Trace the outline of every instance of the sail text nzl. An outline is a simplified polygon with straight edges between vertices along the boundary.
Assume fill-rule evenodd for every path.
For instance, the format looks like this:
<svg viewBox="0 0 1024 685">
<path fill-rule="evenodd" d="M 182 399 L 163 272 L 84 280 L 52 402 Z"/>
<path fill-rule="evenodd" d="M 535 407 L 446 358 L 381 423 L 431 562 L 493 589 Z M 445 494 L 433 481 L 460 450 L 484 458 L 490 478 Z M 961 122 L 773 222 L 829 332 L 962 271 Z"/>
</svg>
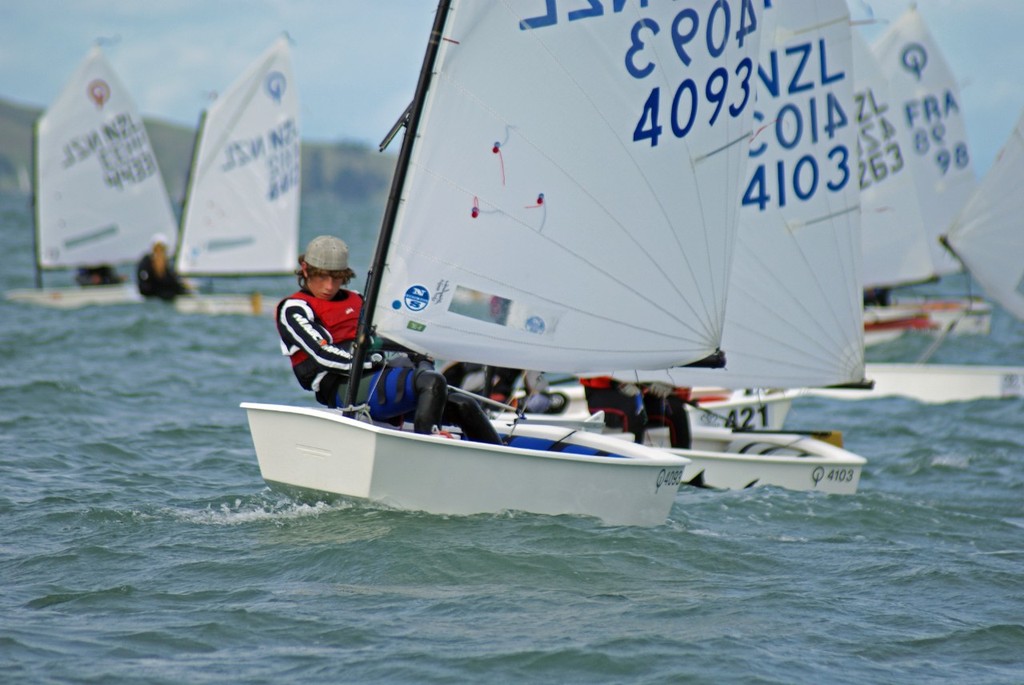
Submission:
<svg viewBox="0 0 1024 685">
<path fill-rule="evenodd" d="M 569 22 L 606 16 L 609 6 L 611 13 L 621 13 L 631 2 L 641 9 L 647 8 L 649 0 L 589 0 L 585 2 L 580 0 L 545 0 L 544 13 L 523 19 L 520 23 L 520 30 L 537 29 L 556 25 L 559 21 L 559 4 L 564 12 L 561 22 Z M 728 22 L 734 7 L 741 20 L 740 24 L 748 28 L 738 35 L 742 46 L 742 36 L 755 30 L 756 26 L 753 0 L 719 0 L 710 8 L 708 24 L 717 16 Z M 679 37 L 688 34 L 683 42 L 689 41 L 697 32 L 698 20 L 696 9 L 681 7 L 673 24 L 673 32 Z M 645 26 L 657 25 L 650 20 L 640 20 Z M 771 0 L 763 0 L 765 7 L 771 7 Z"/>
</svg>

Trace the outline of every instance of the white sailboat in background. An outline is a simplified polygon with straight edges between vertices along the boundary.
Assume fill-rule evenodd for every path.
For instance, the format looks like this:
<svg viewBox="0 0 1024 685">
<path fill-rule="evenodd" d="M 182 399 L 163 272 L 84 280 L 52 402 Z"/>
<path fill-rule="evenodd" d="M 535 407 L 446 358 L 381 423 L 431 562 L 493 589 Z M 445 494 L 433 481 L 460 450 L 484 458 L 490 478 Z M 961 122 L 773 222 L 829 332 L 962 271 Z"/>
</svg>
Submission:
<svg viewBox="0 0 1024 685">
<path fill-rule="evenodd" d="M 154 233 L 174 234 L 175 222 L 164 182 L 141 117 L 132 99 L 97 45 L 92 48 L 64 88 L 35 126 L 34 177 L 37 289 L 9 291 L 6 299 L 69 309 L 86 305 L 136 302 L 142 299 L 133 283 L 77 287 L 43 288 L 42 271 L 137 262 L 148 250 Z"/>
<path fill-rule="evenodd" d="M 1019 219 L 1024 211 L 1024 200 L 1018 187 L 1024 175 L 1024 116 L 1022 116 L 989 171 L 950 227 L 946 242 L 982 286 L 988 296 L 1020 320 L 1024 319 L 1024 234 Z M 1024 367 L 974 365 L 924 364 L 877 364 L 868 366 L 868 373 L 877 381 L 869 397 L 900 395 L 928 403 L 938 403 L 993 398 L 1024 398 Z M 836 396 L 851 399 L 865 396 L 841 391 Z"/>
<path fill-rule="evenodd" d="M 696 11 L 668 3 L 627 3 L 560 15 L 555 4 L 531 4 L 524 16 L 509 3 L 450 3 L 442 0 L 404 139 L 367 294 L 368 322 L 377 333 L 438 358 L 507 367 L 585 371 L 603 368 L 664 368 L 718 358 L 737 211 L 735 190 L 745 162 L 761 16 L 760 3 L 708 3 Z M 382 427 L 333 410 L 244 403 L 262 473 L 268 482 L 382 502 L 399 508 L 458 514 L 510 510 L 595 516 L 608 523 L 652 525 L 665 521 L 689 459 L 604 436 L 525 422 L 499 426 L 509 444 L 498 446 L 424 436 Z M 674 43 L 671 29 L 675 20 L 700 23 L 691 43 Z"/>
<path fill-rule="evenodd" d="M 945 237 L 945 241 L 983 288 L 988 296 L 1020 320 L 1024 321 L 1024 230 L 1021 223 L 1024 212 L 1024 198 L 1020 187 L 1024 174 L 1024 114 L 1022 114 L 995 161 L 976 191 L 964 206 Z"/>
<path fill-rule="evenodd" d="M 210 107 L 201 121 L 182 214 L 182 227 L 176 267 L 180 276 L 207 277 L 281 275 L 292 273 L 297 266 L 300 194 L 300 149 L 299 98 L 292 71 L 288 39 L 282 36 L 242 74 Z M 175 305 L 179 311 L 191 313 L 268 313 L 277 300 L 264 302 L 260 293 L 247 294 L 201 294 L 176 298 Z"/>
<path fill-rule="evenodd" d="M 903 159 L 915 183 L 918 206 L 935 275 L 941 276 L 959 272 L 961 267 L 938 242 L 978 184 L 974 173 L 959 89 L 953 73 L 914 4 L 871 46 L 882 76 L 888 83 L 888 98 L 897 114 L 890 120 L 901 140 L 908 142 Z M 991 305 L 977 298 L 933 300 L 898 296 L 893 299 L 893 305 L 922 308 L 931 320 L 933 329 L 942 334 L 988 334 L 991 322 Z"/>
<path fill-rule="evenodd" d="M 902 113 L 894 104 L 889 86 L 864 38 L 858 30 L 853 30 L 854 116 L 857 122 L 859 158 L 857 176 L 860 189 L 863 266 L 863 282 L 865 290 L 886 291 L 894 287 L 930 281 L 936 277 L 912 172 L 907 162 L 911 142 L 906 129 L 893 123 Z M 910 330 L 932 331 L 934 326 L 927 313 L 917 305 L 883 306 L 865 304 L 865 346 L 890 341 Z"/>
<path fill-rule="evenodd" d="M 882 223 L 882 217 L 901 215 L 903 219 L 884 228 L 893 238 L 914 221 L 914 209 L 936 205 L 942 209 L 933 221 L 949 221 L 949 243 L 971 257 L 963 260 L 989 296 L 999 302 L 1017 287 L 1024 270 L 1016 211 L 1021 203 L 1016 187 L 1024 170 L 1017 130 L 986 177 L 958 212 L 956 198 L 943 195 L 942 164 L 950 149 L 960 151 L 960 169 L 954 159 L 950 173 L 961 178 L 950 192 L 957 197 L 974 184 L 967 174 L 966 142 L 943 146 L 936 143 L 966 140 L 957 132 L 963 128 L 950 75 L 913 8 L 890 31 L 886 54 L 902 51 L 907 55 L 907 65 L 890 68 L 903 74 L 902 86 L 888 91 L 894 115 L 890 123 L 897 128 L 894 139 L 913 131 L 901 125 L 908 118 L 933 117 L 933 127 L 916 129 L 917 147 L 931 149 L 931 155 L 915 154 L 915 144 L 901 145 L 902 157 L 912 174 L 917 173 L 915 164 L 927 166 L 932 185 L 919 186 L 911 208 L 903 207 L 904 189 L 884 201 L 864 190 L 865 226 Z M 1024 367 L 955 364 L 907 363 L 868 363 L 865 374 L 874 382 L 871 389 L 812 389 L 807 393 L 834 398 L 856 400 L 900 396 L 926 403 L 939 403 L 1024 396 Z M 932 323 L 932 329 L 946 333 L 954 322 L 956 332 L 987 332 L 992 308 L 988 304 L 969 301 L 960 306 L 949 306 L 947 311 L 953 318 Z M 929 87 L 932 96 L 913 85 L 920 71 L 922 84 L 941 84 Z M 895 186 L 896 174 L 891 174 L 872 188 Z M 891 255 L 902 255 L 898 244 L 889 248 Z M 878 78 L 862 69 L 857 78 Z M 889 212 L 873 214 L 875 207 L 889 207 Z M 944 124 L 954 120 L 944 136 Z M 913 309 L 914 301 L 901 305 Z M 932 310 L 942 302 L 931 302 Z M 899 45 L 896 36 L 904 36 Z M 974 244 L 972 234 L 980 238 Z"/>
<path fill-rule="evenodd" d="M 848 10 L 844 0 L 794 0 L 765 9 L 766 34 L 762 37 L 755 126 L 742 197 L 737 253 L 733 265 L 723 342 L 727 363 L 724 370 L 678 368 L 660 372 L 615 372 L 620 380 L 662 380 L 677 386 L 786 389 L 863 383 L 864 369 L 859 192 L 856 176 L 856 131 L 854 109 L 851 34 Z M 733 439 L 750 441 L 735 454 L 691 457 L 702 485 L 727 488 L 748 487 L 753 484 L 839 493 L 855 493 L 865 459 L 835 446 L 797 433 L 733 432 Z M 693 446 L 723 452 L 721 429 L 693 427 Z M 799 391 L 787 389 L 781 399 L 790 404 Z"/>
</svg>

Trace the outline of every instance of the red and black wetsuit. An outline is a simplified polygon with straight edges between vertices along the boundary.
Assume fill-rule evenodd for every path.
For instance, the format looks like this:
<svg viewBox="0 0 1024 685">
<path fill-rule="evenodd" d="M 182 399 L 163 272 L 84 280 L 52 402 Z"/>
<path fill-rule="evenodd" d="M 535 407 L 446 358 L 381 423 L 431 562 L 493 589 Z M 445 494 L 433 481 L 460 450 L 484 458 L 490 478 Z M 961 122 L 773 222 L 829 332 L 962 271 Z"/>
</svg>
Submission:
<svg viewBox="0 0 1024 685">
<path fill-rule="evenodd" d="M 324 300 L 303 289 L 281 301 L 277 310 L 277 327 L 282 343 L 282 351 L 291 358 L 293 371 L 303 388 L 314 391 L 319 402 L 329 407 L 338 407 L 338 386 L 348 382 L 352 365 L 351 343 L 355 339 L 363 298 L 353 291 L 341 290 L 330 300 Z M 395 420 L 401 425 L 403 415 L 414 410 L 414 429 L 420 433 L 431 433 L 435 426 L 442 426 L 444 414 L 461 426 L 468 439 L 497 444 L 500 438 L 476 402 L 467 397 L 457 396 L 447 399 L 447 386 L 442 375 L 433 370 L 433 362 L 416 364 L 405 357 L 405 365 L 385 367 L 373 373 L 369 383 L 375 388 L 369 399 L 371 417 L 377 420 Z M 367 360 L 363 370 L 373 371 L 373 364 Z"/>
<path fill-rule="evenodd" d="M 318 401 L 328 406 L 336 406 L 337 387 L 348 380 L 352 362 L 351 344 L 355 337 L 363 299 L 358 293 L 342 289 L 332 300 L 319 299 L 306 290 L 300 290 L 279 303 L 277 310 L 277 327 L 282 343 L 282 352 L 291 358 L 292 368 L 301 386 L 316 393 Z M 370 371 L 373 367 L 367 361 L 363 368 Z"/>
</svg>

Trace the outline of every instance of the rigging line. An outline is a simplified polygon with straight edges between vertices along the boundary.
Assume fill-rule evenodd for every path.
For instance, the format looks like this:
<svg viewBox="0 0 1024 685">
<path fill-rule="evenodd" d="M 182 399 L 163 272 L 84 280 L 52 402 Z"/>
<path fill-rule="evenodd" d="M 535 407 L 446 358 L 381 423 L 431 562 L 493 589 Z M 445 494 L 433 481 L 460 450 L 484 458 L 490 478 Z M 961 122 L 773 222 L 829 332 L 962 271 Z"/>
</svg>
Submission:
<svg viewBox="0 0 1024 685">
<path fill-rule="evenodd" d="M 695 165 L 724 151 L 738 144 L 748 141 L 753 135 L 753 130 L 751 129 L 733 140 L 728 142 L 721 146 L 704 154 L 693 157 L 692 160 Z"/>
<path fill-rule="evenodd" d="M 858 210 L 860 207 L 859 203 L 850 207 L 802 222 L 786 222 L 787 228 L 799 229 L 830 220 Z"/>
<path fill-rule="evenodd" d="M 448 385 L 449 390 L 471 397 L 477 400 L 493 406 L 513 413 L 520 414 L 520 412 L 516 407 L 473 392 L 454 385 Z"/>
<path fill-rule="evenodd" d="M 830 27 L 839 24 L 850 24 L 850 17 L 848 11 L 845 15 L 834 19 L 824 21 L 817 24 L 806 26 L 789 32 L 790 35 L 795 36 L 810 32 L 816 31 Z"/>
<path fill-rule="evenodd" d="M 775 311 L 775 303 L 764 299 L 764 290 L 756 285 L 765 281 L 772 284 L 777 292 L 785 293 L 789 301 L 795 304 L 799 312 L 815 329 L 824 339 L 831 339 L 830 331 L 826 329 L 820 319 L 810 307 L 807 293 L 793 290 L 780 275 L 780 270 L 755 257 L 746 257 L 746 261 L 752 261 L 749 274 L 754 286 L 745 281 L 738 282 L 733 281 L 732 288 L 747 300 L 770 312 Z M 738 326 L 742 329 L 752 331 L 764 339 L 769 339 L 789 350 L 803 349 L 809 353 L 809 349 L 786 343 L 780 338 L 773 338 L 768 330 L 746 327 L 734 317 L 729 317 L 727 312 L 727 325 Z M 817 292 L 823 295 L 829 292 L 829 288 L 824 287 L 814 268 L 815 262 L 806 258 L 806 251 L 799 249 L 798 254 L 805 269 L 815 277 Z M 800 339 L 809 341 L 817 350 L 822 351 L 821 358 L 833 358 L 831 354 L 824 350 L 819 338 L 811 335 L 805 330 Z M 739 246 L 746 253 L 750 253 L 752 249 L 748 244 Z M 830 307 L 829 312 L 834 321 L 836 314 Z"/>
<path fill-rule="evenodd" d="M 932 343 L 918 358 L 914 363 L 920 365 L 927 363 L 931 357 L 939 347 L 953 331 L 960 321 L 965 317 L 967 312 L 963 311 L 948 324 Z"/>
<path fill-rule="evenodd" d="M 792 235 L 797 230 L 825 222 L 829 222 L 845 215 L 855 212 L 859 209 L 859 203 L 850 207 L 800 223 L 799 225 L 786 222 L 786 228 Z M 797 243 L 799 255 L 806 267 L 808 272 L 812 275 L 820 292 L 828 292 L 819 274 L 813 267 L 812 261 L 807 259 L 807 255 L 803 246 Z M 840 232 L 840 227 L 833 225 L 833 246 L 841 249 L 840 236 L 852 234 L 848 230 Z M 828 310 L 834 323 L 841 324 L 839 308 L 831 306 Z M 862 320 L 862 313 L 861 297 L 858 290 L 858 296 L 856 300 L 857 319 Z M 859 245 L 853 245 L 851 249 L 860 250 Z M 840 266 L 845 266 L 847 262 L 840 260 Z M 824 334 L 828 335 L 828 330 L 821 330 Z M 831 205 L 831 198 L 826 198 L 829 204 Z M 848 309 L 846 313 L 853 313 Z M 802 298 L 796 298 L 803 302 Z"/>
</svg>

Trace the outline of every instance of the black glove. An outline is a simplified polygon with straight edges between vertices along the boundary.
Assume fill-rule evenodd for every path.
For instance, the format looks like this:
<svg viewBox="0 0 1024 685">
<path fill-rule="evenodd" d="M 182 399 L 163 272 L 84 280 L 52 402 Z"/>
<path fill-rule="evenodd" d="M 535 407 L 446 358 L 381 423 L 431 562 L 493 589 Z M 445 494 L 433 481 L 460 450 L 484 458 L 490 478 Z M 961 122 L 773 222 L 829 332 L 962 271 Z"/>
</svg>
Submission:
<svg viewBox="0 0 1024 685">
<path fill-rule="evenodd" d="M 423 370 L 434 370 L 435 366 L 433 360 L 427 356 L 412 352 L 409 352 L 407 356 L 418 371 Z"/>
</svg>

